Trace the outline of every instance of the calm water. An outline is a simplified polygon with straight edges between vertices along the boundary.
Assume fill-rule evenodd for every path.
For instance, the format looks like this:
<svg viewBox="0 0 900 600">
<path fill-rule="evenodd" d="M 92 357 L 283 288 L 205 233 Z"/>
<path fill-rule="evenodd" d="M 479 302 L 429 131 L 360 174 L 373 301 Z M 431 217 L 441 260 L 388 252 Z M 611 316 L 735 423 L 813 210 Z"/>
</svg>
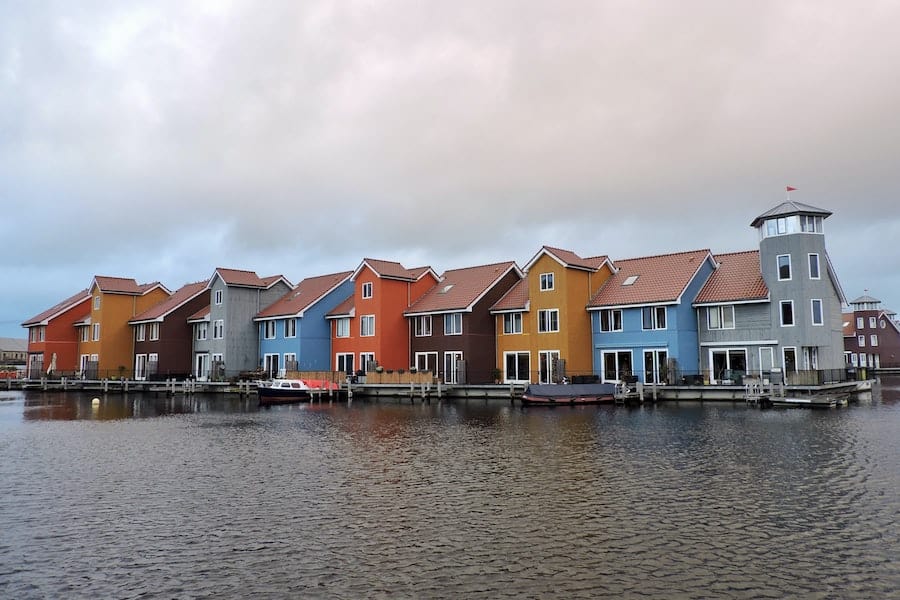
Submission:
<svg viewBox="0 0 900 600">
<path fill-rule="evenodd" d="M 407 405 L 389 402 L 280 407 L 259 412 L 253 403 L 204 397 L 191 400 L 111 396 L 93 408 L 89 396 L 0 393 L 0 593 L 2 598 L 372 598 L 634 597 L 643 598 L 880 598 L 900 596 L 900 380 L 892 380 L 865 401 L 841 410 L 751 410 L 738 403 L 671 403 L 635 409 L 600 407 L 522 409 L 494 400 Z"/>
</svg>

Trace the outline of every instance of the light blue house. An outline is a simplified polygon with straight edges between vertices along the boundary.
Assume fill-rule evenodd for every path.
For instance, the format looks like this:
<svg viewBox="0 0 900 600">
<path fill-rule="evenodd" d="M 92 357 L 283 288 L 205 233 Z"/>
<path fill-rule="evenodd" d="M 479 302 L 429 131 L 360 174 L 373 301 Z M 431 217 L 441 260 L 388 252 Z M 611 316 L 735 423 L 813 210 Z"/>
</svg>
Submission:
<svg viewBox="0 0 900 600">
<path fill-rule="evenodd" d="M 614 261 L 616 272 L 608 279 L 590 301 L 587 308 L 591 315 L 593 370 L 605 382 L 614 382 L 633 375 L 645 383 L 677 383 L 682 375 L 699 373 L 697 314 L 691 304 L 717 265 L 709 250 L 705 249 L 671 254 Z"/>
<path fill-rule="evenodd" d="M 259 355 L 266 373 L 273 377 L 284 371 L 322 371 L 331 369 L 331 346 L 330 323 L 325 319 L 325 315 L 353 293 L 352 271 L 306 278 L 277 301 L 255 317 L 259 331 Z"/>
</svg>

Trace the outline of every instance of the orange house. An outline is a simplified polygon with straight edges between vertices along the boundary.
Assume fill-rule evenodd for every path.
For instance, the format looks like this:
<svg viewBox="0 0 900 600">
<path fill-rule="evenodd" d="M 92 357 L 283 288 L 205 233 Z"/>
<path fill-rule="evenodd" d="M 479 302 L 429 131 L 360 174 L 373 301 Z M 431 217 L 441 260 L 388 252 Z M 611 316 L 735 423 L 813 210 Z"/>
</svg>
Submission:
<svg viewBox="0 0 900 600">
<path fill-rule="evenodd" d="M 375 364 L 391 370 L 410 368 L 410 347 L 409 324 L 404 313 L 410 306 L 438 282 L 438 276 L 429 266 L 407 269 L 401 263 L 365 258 L 351 276 L 354 286 L 353 294 L 328 314 L 326 318 L 331 321 L 331 335 L 334 370 L 344 372 L 368 370 Z"/>
<path fill-rule="evenodd" d="M 568 250 L 543 246 L 524 268 L 526 276 L 492 307 L 491 312 L 495 315 L 497 336 L 497 366 L 505 383 L 557 383 L 564 377 L 589 376 L 593 373 L 591 319 L 586 307 L 591 298 L 616 269 L 607 256 L 583 258 Z"/>
<path fill-rule="evenodd" d="M 132 377 L 131 367 L 134 363 L 134 334 L 129 320 L 170 296 L 171 292 L 158 282 L 138 285 L 134 279 L 99 276 L 95 276 L 89 289 L 90 299 L 90 312 L 87 318 L 75 325 L 80 329 L 79 360 L 79 369 L 87 378 Z"/>
<path fill-rule="evenodd" d="M 21 324 L 28 330 L 28 340 L 27 377 L 36 378 L 55 372 L 60 374 L 73 373 L 79 368 L 78 345 L 79 341 L 76 323 L 86 318 L 90 311 L 90 295 L 88 290 L 84 289 Z"/>
</svg>

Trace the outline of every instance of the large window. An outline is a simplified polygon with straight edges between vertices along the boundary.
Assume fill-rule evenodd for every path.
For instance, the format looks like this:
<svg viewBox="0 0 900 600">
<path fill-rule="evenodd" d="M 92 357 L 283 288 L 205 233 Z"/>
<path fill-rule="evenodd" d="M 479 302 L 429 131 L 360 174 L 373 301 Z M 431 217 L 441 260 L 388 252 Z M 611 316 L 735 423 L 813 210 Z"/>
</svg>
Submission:
<svg viewBox="0 0 900 600">
<path fill-rule="evenodd" d="M 504 352 L 504 363 L 505 367 L 504 378 L 504 383 L 517 382 L 530 382 L 530 353 L 526 351 L 520 351 L 518 352 Z"/>
<path fill-rule="evenodd" d="M 418 372 L 428 372 L 437 373 L 437 352 L 417 352 L 415 355 L 415 367 Z"/>
<path fill-rule="evenodd" d="M 824 324 L 823 310 L 823 304 L 821 299 L 811 299 L 811 311 L 812 325 L 820 326 Z"/>
<path fill-rule="evenodd" d="M 515 313 L 507 313 L 503 315 L 503 334 L 522 334 L 522 312 L 517 312 Z"/>
<path fill-rule="evenodd" d="M 793 301 L 791 300 L 780 302 L 780 320 L 781 326 L 794 326 L 794 318 Z"/>
<path fill-rule="evenodd" d="M 778 280 L 791 280 L 791 256 L 789 255 L 777 255 Z"/>
<path fill-rule="evenodd" d="M 414 317 L 414 333 L 416 337 L 427 337 L 432 335 L 432 315 L 422 315 L 420 316 Z"/>
<path fill-rule="evenodd" d="M 668 378 L 668 357 L 667 350 L 663 349 L 644 350 L 644 382 L 650 384 L 663 384 L 667 382 Z"/>
<path fill-rule="evenodd" d="M 708 328 L 711 330 L 726 329 L 735 329 L 734 312 L 734 305 L 725 305 L 716 307 L 708 307 L 707 311 L 708 317 Z"/>
<path fill-rule="evenodd" d="M 601 356 L 602 371 L 601 376 L 604 383 L 611 383 L 619 381 L 624 377 L 631 376 L 633 373 L 632 354 L 630 350 L 621 350 L 617 351 L 602 351 Z"/>
<path fill-rule="evenodd" d="M 374 370 L 377 365 L 374 352 L 360 352 L 360 367 L 367 372 Z"/>
<path fill-rule="evenodd" d="M 462 313 L 451 313 L 444 315 L 444 335 L 462 335 Z"/>
<path fill-rule="evenodd" d="M 340 338 L 346 338 L 350 336 L 350 318 L 344 317 L 345 318 L 340 318 L 335 321 L 335 337 Z"/>
<path fill-rule="evenodd" d="M 369 337 L 375 335 L 375 315 L 364 315 L 360 317 L 360 337 Z"/>
<path fill-rule="evenodd" d="M 600 311 L 600 329 L 602 332 L 621 331 L 623 330 L 623 324 L 622 309 L 605 309 Z"/>
<path fill-rule="evenodd" d="M 296 337 L 297 322 L 297 318 L 290 318 L 285 320 L 285 338 L 292 338 Z"/>
<path fill-rule="evenodd" d="M 353 373 L 354 369 L 354 353 L 335 353 L 336 361 L 335 366 L 337 372 L 346 373 Z"/>
<path fill-rule="evenodd" d="M 542 273 L 540 276 L 540 290 L 543 291 L 554 290 L 554 273 Z"/>
<path fill-rule="evenodd" d="M 373 283 L 367 282 L 362 284 L 362 299 L 368 299 L 373 297 Z"/>
<path fill-rule="evenodd" d="M 463 360 L 463 353 L 460 351 L 449 351 L 444 353 L 444 379 L 445 383 L 464 383 L 463 379 L 464 369 L 462 362 Z"/>
<path fill-rule="evenodd" d="M 642 310 L 642 330 L 658 330 L 667 328 L 666 321 L 666 307 L 662 306 L 655 307 L 644 307 Z"/>
<path fill-rule="evenodd" d="M 543 309 L 538 311 L 538 330 L 540 333 L 553 332 L 559 332 L 559 309 Z"/>
<path fill-rule="evenodd" d="M 809 270 L 809 275 L 810 279 L 818 280 L 820 278 L 819 255 L 815 253 L 808 254 Z"/>
</svg>

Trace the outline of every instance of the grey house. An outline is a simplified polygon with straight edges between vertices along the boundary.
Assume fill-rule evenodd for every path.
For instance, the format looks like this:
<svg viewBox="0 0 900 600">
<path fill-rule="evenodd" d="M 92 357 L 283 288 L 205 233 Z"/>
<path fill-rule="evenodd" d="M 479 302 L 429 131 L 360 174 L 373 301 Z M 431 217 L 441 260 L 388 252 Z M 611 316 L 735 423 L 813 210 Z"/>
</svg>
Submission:
<svg viewBox="0 0 900 600">
<path fill-rule="evenodd" d="M 717 255 L 718 267 L 694 301 L 698 313 L 701 372 L 711 383 L 736 382 L 746 373 L 767 375 L 774 369 L 780 369 L 788 383 L 817 383 L 839 377 L 836 373 L 828 374 L 829 370 L 844 370 L 842 306 L 847 302 L 825 248 L 824 221 L 832 213 L 809 205 L 788 201 L 755 218 L 751 225 L 759 231 L 760 250 Z"/>
<path fill-rule="evenodd" d="M 209 280 L 209 306 L 192 315 L 188 320 L 193 326 L 193 374 L 198 380 L 219 379 L 236 376 L 241 372 L 252 371 L 260 367 L 258 327 L 253 319 L 256 315 L 283 296 L 294 286 L 281 275 L 260 278 L 255 272 L 231 269 L 217 268 Z"/>
</svg>

